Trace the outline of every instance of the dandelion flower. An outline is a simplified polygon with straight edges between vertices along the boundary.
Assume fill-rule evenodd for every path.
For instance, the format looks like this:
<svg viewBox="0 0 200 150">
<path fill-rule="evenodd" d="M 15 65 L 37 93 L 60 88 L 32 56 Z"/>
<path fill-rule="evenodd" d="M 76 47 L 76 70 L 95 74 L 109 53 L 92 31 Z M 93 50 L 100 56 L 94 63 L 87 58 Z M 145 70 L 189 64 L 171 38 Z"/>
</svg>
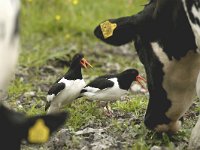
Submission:
<svg viewBox="0 0 200 150">
<path fill-rule="evenodd" d="M 61 16 L 60 15 L 56 15 L 55 18 L 56 21 L 60 21 L 61 20 Z"/>
<path fill-rule="evenodd" d="M 77 5 L 79 1 L 77 0 L 72 0 L 72 3 L 73 5 Z"/>
<path fill-rule="evenodd" d="M 71 35 L 70 34 L 66 34 L 65 37 L 65 39 L 70 39 Z"/>
</svg>

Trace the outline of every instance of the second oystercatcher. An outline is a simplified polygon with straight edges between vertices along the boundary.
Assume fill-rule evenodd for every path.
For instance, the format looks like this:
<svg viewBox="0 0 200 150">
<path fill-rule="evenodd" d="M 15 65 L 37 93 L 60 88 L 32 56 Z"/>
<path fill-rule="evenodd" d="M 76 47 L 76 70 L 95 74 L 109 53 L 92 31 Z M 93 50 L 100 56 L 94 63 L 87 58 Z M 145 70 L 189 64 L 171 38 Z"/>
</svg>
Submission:
<svg viewBox="0 0 200 150">
<path fill-rule="evenodd" d="M 86 96 L 89 100 L 98 101 L 103 101 L 107 103 L 109 102 L 113 102 L 120 99 L 123 95 L 127 94 L 131 86 L 134 81 L 137 82 L 144 88 L 142 81 L 147 81 L 142 77 L 140 76 L 138 71 L 135 69 L 128 69 L 118 74 L 110 75 L 106 75 L 98 77 L 85 86 L 81 91 L 81 95 L 84 96 Z M 108 104 L 106 107 L 109 113 Z"/>
</svg>

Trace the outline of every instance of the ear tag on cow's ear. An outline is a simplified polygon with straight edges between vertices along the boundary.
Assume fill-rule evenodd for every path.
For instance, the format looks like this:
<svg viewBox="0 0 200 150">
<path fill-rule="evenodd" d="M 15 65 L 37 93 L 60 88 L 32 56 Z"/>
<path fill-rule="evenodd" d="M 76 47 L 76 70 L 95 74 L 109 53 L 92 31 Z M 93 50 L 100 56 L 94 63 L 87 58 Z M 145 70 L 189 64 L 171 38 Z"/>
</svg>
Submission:
<svg viewBox="0 0 200 150">
<path fill-rule="evenodd" d="M 28 141 L 32 143 L 42 143 L 46 142 L 49 138 L 50 131 L 48 127 L 45 124 L 45 123 L 43 119 L 38 119 L 34 125 L 29 129 L 28 134 Z"/>
<path fill-rule="evenodd" d="M 110 21 L 106 21 L 100 24 L 100 25 L 104 38 L 106 39 L 112 36 L 113 35 L 113 31 L 116 29 L 117 25 L 116 23 L 111 23 Z"/>
</svg>

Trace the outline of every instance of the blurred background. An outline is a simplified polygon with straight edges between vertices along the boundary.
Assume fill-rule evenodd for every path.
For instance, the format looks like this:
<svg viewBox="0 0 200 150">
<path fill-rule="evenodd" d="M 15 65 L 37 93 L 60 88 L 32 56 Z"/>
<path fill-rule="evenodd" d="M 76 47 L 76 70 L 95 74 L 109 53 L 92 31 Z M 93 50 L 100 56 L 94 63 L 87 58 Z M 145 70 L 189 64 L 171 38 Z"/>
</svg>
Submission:
<svg viewBox="0 0 200 150">
<path fill-rule="evenodd" d="M 21 54 L 20 61 L 21 64 L 26 63 L 26 65 L 36 66 L 40 65 L 53 57 L 58 57 L 67 53 L 72 49 L 75 51 L 84 51 L 87 49 L 91 50 L 91 51 L 95 49 L 95 44 L 99 41 L 94 37 L 93 32 L 94 28 L 101 22 L 107 19 L 112 18 L 123 16 L 131 15 L 137 12 L 142 9 L 144 4 L 145 4 L 145 0 L 99 0 L 95 1 L 91 0 L 50 0 L 46 1 L 32 0 L 22 0 L 21 25 L 21 35 L 22 49 L 23 53 Z"/>
</svg>

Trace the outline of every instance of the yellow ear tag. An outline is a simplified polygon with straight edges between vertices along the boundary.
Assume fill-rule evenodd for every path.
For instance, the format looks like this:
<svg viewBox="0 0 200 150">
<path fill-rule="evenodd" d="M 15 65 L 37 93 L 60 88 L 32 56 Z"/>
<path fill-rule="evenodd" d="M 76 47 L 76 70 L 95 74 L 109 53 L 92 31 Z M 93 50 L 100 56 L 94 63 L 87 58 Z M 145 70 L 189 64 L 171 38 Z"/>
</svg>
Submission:
<svg viewBox="0 0 200 150">
<path fill-rule="evenodd" d="M 103 35 L 105 39 L 111 37 L 113 35 L 113 31 L 116 29 L 117 25 L 116 23 L 111 23 L 110 21 L 106 21 L 100 24 L 100 25 Z"/>
<path fill-rule="evenodd" d="M 28 134 L 28 138 L 29 142 L 34 143 L 42 143 L 46 142 L 49 138 L 50 131 L 49 130 L 49 129 L 45 124 L 44 120 L 40 119 L 38 119 L 34 125 L 29 129 Z"/>
</svg>

